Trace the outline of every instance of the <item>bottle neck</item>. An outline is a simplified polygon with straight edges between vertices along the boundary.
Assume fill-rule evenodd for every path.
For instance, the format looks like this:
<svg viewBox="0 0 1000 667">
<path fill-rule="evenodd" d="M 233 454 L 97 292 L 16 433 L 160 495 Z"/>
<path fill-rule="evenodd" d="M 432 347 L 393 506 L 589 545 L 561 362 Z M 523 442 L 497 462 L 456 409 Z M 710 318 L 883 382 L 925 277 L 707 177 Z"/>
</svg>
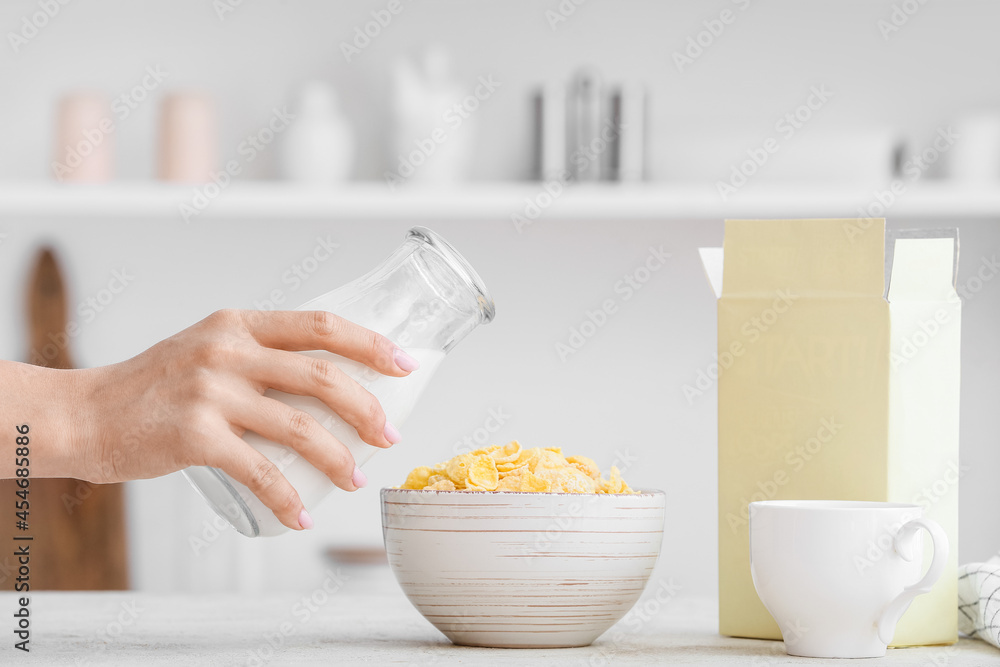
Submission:
<svg viewBox="0 0 1000 667">
<path fill-rule="evenodd" d="M 401 347 L 448 351 L 479 325 L 492 321 L 495 313 L 493 300 L 483 281 L 469 264 L 453 247 L 432 231 L 418 227 L 411 230 L 403 244 L 371 272 L 341 287 L 302 305 L 299 309 L 316 309 L 327 310 L 386 336 Z"/>
<path fill-rule="evenodd" d="M 480 276 L 454 247 L 433 231 L 422 227 L 415 227 L 409 231 L 402 249 L 409 254 L 404 261 L 408 266 L 409 280 L 425 286 L 426 294 L 416 306 L 407 330 L 411 337 L 426 333 L 435 338 L 442 349 L 447 352 L 479 325 L 491 322 L 496 312 L 493 299 Z M 406 334 L 401 334 L 405 339 L 399 343 L 405 345 Z"/>
</svg>

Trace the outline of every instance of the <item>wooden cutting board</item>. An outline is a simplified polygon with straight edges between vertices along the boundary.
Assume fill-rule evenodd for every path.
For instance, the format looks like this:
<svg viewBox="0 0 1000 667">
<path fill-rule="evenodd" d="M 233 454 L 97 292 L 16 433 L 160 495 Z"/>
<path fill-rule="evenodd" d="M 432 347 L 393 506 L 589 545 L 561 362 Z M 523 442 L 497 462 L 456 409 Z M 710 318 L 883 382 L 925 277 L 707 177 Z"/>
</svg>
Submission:
<svg viewBox="0 0 1000 667">
<path fill-rule="evenodd" d="M 32 479 L 30 486 L 30 532 L 33 536 L 31 579 L 32 590 L 119 590 L 128 588 L 128 577 L 123 484 L 97 485 L 74 479 Z M 28 283 L 27 310 L 29 327 L 30 363 L 55 368 L 73 368 L 69 345 L 73 341 L 65 336 L 67 321 L 67 302 L 64 282 L 53 252 L 46 248 L 39 253 Z M 13 578 L 7 561 L 0 557 L 0 588 L 13 591 Z M 8 498 L 12 508 L 16 487 L 12 480 L 0 480 L 0 507 Z M 0 520 L 0 537 L 4 544 L 12 544 L 13 523 Z"/>
</svg>

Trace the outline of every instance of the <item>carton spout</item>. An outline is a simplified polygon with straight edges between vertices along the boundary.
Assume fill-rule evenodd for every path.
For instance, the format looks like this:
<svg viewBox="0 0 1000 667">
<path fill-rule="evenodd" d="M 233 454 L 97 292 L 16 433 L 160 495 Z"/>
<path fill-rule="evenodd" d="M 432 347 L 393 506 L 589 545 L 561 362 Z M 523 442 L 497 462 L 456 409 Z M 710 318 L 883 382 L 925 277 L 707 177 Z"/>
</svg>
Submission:
<svg viewBox="0 0 1000 667">
<path fill-rule="evenodd" d="M 719 247 L 708 247 L 706 248 L 699 248 L 699 252 L 706 275 L 717 299 L 721 298 L 723 283 L 723 248 Z"/>
<path fill-rule="evenodd" d="M 956 295 L 959 252 L 958 230 L 954 228 L 938 229 L 902 230 L 886 230 L 885 276 L 885 295 L 888 300 L 912 298 L 952 298 Z"/>
</svg>

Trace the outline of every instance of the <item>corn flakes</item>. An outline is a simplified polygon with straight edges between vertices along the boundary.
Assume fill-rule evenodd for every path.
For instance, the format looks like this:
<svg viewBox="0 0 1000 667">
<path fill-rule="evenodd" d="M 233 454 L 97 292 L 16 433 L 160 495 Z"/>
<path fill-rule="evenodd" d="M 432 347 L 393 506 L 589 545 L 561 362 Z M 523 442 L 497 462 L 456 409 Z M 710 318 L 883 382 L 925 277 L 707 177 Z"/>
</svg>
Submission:
<svg viewBox="0 0 1000 667">
<path fill-rule="evenodd" d="M 594 480 L 599 480 L 601 476 L 600 470 L 595 461 L 587 457 L 577 456 L 566 457 L 567 462 Z"/>
<path fill-rule="evenodd" d="M 517 461 L 521 452 L 521 445 L 515 440 L 502 447 L 495 447 L 491 454 L 498 466 L 501 464 L 509 464 Z"/>
<path fill-rule="evenodd" d="M 603 479 L 599 468 L 594 460 L 581 456 L 564 457 L 561 447 L 524 449 L 516 439 L 501 447 L 493 445 L 458 455 L 449 460 L 430 467 L 422 466 L 415 468 L 408 476 L 401 489 L 456 490 L 491 492 L 545 492 L 623 494 L 635 493 L 622 478 L 617 466 L 611 467 L 608 479 Z"/>
<path fill-rule="evenodd" d="M 499 482 L 499 474 L 494 461 L 490 456 L 484 456 L 475 460 L 471 465 L 469 469 L 467 487 L 471 488 L 474 485 L 484 490 L 492 491 L 495 490 Z"/>
<path fill-rule="evenodd" d="M 444 478 L 424 487 L 427 490 L 445 490 L 452 491 L 457 490 L 456 486 L 450 479 Z"/>
<path fill-rule="evenodd" d="M 460 488 L 464 487 L 469 475 L 469 469 L 476 458 L 472 453 L 466 453 L 453 458 L 446 463 L 445 470 L 445 474 L 454 484 Z"/>
<path fill-rule="evenodd" d="M 427 486 L 429 478 L 432 474 L 432 469 L 425 466 L 420 466 L 411 471 L 402 487 L 404 489 L 421 489 Z"/>
</svg>

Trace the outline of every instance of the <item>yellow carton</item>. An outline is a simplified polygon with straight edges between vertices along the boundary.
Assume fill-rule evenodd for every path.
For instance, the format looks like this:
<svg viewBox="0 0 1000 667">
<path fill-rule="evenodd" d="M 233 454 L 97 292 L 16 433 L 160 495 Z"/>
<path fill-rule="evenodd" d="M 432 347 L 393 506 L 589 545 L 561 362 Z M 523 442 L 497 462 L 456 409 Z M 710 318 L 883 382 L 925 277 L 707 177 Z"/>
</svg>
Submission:
<svg viewBox="0 0 1000 667">
<path fill-rule="evenodd" d="M 957 568 L 958 428 L 961 304 L 954 287 L 958 235 L 953 231 L 892 236 L 887 250 L 884 220 L 839 220 L 729 220 L 726 225 L 721 277 L 711 280 L 722 291 L 718 303 L 718 388 L 720 633 L 733 636 L 780 639 L 781 632 L 755 593 L 749 569 L 748 502 L 770 499 L 844 499 L 917 503 L 946 530 L 951 546 L 949 566 L 932 592 L 917 599 L 898 625 L 893 645 L 943 644 L 957 641 Z M 873 544 L 870 553 L 857 558 L 856 567 L 863 569 L 867 558 L 878 558 L 885 545 Z M 930 540 L 925 540 L 925 563 L 930 562 Z"/>
</svg>

